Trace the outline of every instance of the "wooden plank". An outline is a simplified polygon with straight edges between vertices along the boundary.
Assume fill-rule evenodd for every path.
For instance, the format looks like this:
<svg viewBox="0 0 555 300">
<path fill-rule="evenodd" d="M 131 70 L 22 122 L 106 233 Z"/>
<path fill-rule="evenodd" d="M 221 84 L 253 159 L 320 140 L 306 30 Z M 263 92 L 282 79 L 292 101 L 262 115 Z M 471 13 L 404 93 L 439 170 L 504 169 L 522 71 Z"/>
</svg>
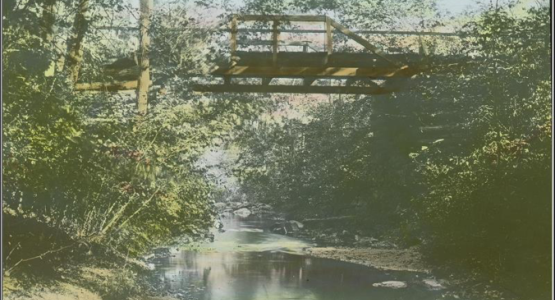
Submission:
<svg viewBox="0 0 555 300">
<path fill-rule="evenodd" d="M 278 41 L 278 45 L 281 46 L 294 46 L 303 47 L 303 52 L 307 53 L 309 48 L 315 52 L 319 51 L 315 48 L 317 48 L 316 44 L 312 43 L 308 41 Z M 260 41 L 252 40 L 240 40 L 236 42 L 238 45 L 249 46 L 271 46 L 273 45 L 273 41 L 264 40 Z M 237 51 L 240 52 L 245 52 L 243 51 Z M 262 53 L 264 52 L 260 52 L 258 53 Z"/>
<path fill-rule="evenodd" d="M 295 22 L 325 22 L 327 16 L 309 15 L 236 15 L 237 19 L 243 21 L 274 21 Z"/>
<path fill-rule="evenodd" d="M 414 36 L 434 36 L 457 37 L 468 37 L 473 36 L 465 33 L 449 32 L 426 32 L 404 31 L 390 31 L 368 30 L 351 30 L 352 32 L 357 34 L 372 35 L 391 35 Z M 284 33 L 294 33 L 305 34 L 316 33 L 321 34 L 328 32 L 324 29 L 282 29 L 281 32 Z M 240 28 L 242 29 L 238 29 L 239 32 L 252 33 L 271 33 L 271 29 L 244 28 Z M 229 29 L 222 29 L 218 31 L 229 31 Z M 179 31 L 183 31 L 180 28 Z"/>
<path fill-rule="evenodd" d="M 262 85 L 194 85 L 193 90 L 197 92 L 202 92 L 223 93 L 227 92 L 234 93 L 287 93 L 310 94 L 360 94 L 377 95 L 390 93 L 394 91 L 381 88 L 371 87 L 358 87 L 336 86 L 295 86 L 273 85 L 264 86 Z"/>
<path fill-rule="evenodd" d="M 253 46 L 272 46 L 274 42 L 275 41 L 269 40 L 238 40 L 237 43 L 238 45 Z M 312 45 L 314 44 L 309 41 L 280 41 L 282 40 L 278 41 L 278 45 L 283 46 L 303 46 Z M 281 29 L 280 32 L 281 34 Z"/>
<path fill-rule="evenodd" d="M 387 57 L 385 53 L 370 43 L 365 39 L 356 34 L 344 26 L 332 20 L 331 23 L 332 26 L 358 43 L 360 44 L 375 54 L 394 65 L 399 65 L 399 63 L 392 60 Z"/>
<path fill-rule="evenodd" d="M 279 66 L 302 67 L 322 67 L 326 66 L 331 67 L 378 67 L 382 66 L 387 67 L 392 65 L 373 53 L 341 53 L 337 52 L 330 55 L 323 52 L 312 52 L 308 53 L 300 52 L 279 52 L 277 61 Z M 236 55 L 238 59 L 237 65 L 244 66 L 272 66 L 272 53 L 268 52 L 255 52 L 237 51 Z M 410 65 L 419 64 L 422 60 L 422 56 L 414 53 L 410 54 L 393 54 L 388 57 Z M 454 57 L 448 61 L 456 61 L 459 59 Z M 227 61 L 222 61 L 222 67 Z"/>
<path fill-rule="evenodd" d="M 116 91 L 129 90 L 133 90 L 137 89 L 138 85 L 137 79 L 132 81 L 112 82 L 104 82 L 82 83 L 75 83 L 75 91 Z M 152 85 L 152 80 L 149 84 Z"/>
<path fill-rule="evenodd" d="M 350 67 L 346 68 L 336 67 L 265 67 L 235 66 L 230 68 L 221 68 L 212 73 L 213 75 L 222 76 L 247 77 L 272 77 L 287 78 L 322 77 L 348 78 L 352 77 L 375 78 L 409 77 L 420 72 L 415 68 L 404 67 L 400 68 L 394 67 L 368 68 L 354 68 Z"/>
</svg>

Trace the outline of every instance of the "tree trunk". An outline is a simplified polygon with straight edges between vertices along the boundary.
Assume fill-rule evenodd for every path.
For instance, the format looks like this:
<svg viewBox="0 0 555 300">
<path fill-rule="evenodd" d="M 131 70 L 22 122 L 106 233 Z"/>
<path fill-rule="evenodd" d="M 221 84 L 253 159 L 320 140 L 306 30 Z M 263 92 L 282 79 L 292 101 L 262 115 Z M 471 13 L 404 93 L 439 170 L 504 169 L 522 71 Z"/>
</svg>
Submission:
<svg viewBox="0 0 555 300">
<path fill-rule="evenodd" d="M 50 62 L 49 67 L 45 72 L 45 77 L 50 77 L 54 75 L 55 69 L 55 49 L 53 40 L 54 38 L 55 12 L 56 4 L 56 0 L 44 0 L 42 5 L 43 11 L 42 10 L 41 28 L 42 32 L 41 33 L 45 48 L 50 53 L 51 57 L 49 58 Z"/>
<path fill-rule="evenodd" d="M 42 36 L 43 40 L 47 46 L 52 43 L 53 39 L 54 28 L 55 18 L 55 10 L 56 0 L 44 0 L 42 7 L 43 8 L 42 15 L 41 24 Z"/>
<path fill-rule="evenodd" d="M 82 45 L 83 39 L 87 30 L 88 24 L 86 17 L 87 12 L 89 8 L 89 0 L 80 0 L 77 12 L 74 21 L 73 29 L 71 37 L 68 44 L 68 52 L 66 66 L 70 77 L 74 84 L 79 79 L 79 73 L 83 57 L 83 52 Z"/>
<path fill-rule="evenodd" d="M 149 56 L 150 40 L 149 35 L 150 17 L 153 4 L 152 0 L 140 0 L 140 35 L 140 72 L 138 80 L 137 98 L 138 104 L 138 114 L 143 115 L 147 114 L 148 104 L 148 91 L 150 80 L 150 67 Z"/>
</svg>

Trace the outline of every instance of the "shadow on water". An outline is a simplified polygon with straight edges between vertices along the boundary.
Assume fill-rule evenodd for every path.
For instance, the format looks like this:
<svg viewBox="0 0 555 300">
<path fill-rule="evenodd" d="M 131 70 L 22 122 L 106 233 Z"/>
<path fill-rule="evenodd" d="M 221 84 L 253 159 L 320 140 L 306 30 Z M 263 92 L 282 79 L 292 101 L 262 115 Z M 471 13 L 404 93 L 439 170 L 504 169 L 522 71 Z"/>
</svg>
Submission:
<svg viewBox="0 0 555 300">
<path fill-rule="evenodd" d="M 209 244 L 210 251 L 197 252 L 181 250 L 175 256 L 161 260 L 156 269 L 159 275 L 166 283 L 169 289 L 187 299 L 224 300 L 293 299 L 317 299 L 322 300 L 343 299 L 347 300 L 364 299 L 443 299 L 440 292 L 427 289 L 422 282 L 426 275 L 422 273 L 385 271 L 359 265 L 326 259 L 313 258 L 302 255 L 301 250 L 311 244 L 298 239 L 271 233 L 264 229 L 267 224 L 259 219 L 240 219 L 233 217 L 224 221 L 226 232 L 217 234 L 214 243 Z M 407 284 L 407 288 L 395 289 L 371 286 L 384 281 L 401 281 Z"/>
</svg>

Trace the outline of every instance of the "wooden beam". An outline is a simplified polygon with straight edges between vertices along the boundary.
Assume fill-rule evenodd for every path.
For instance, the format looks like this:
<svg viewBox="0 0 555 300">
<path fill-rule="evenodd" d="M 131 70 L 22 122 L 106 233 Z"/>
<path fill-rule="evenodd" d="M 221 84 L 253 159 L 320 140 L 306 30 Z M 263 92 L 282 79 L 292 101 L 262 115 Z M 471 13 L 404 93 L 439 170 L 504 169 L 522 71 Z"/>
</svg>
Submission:
<svg viewBox="0 0 555 300">
<path fill-rule="evenodd" d="M 333 20 L 331 20 L 331 25 L 338 30 L 369 50 L 380 57 L 394 65 L 399 65 L 399 63 L 389 59 L 384 52 L 380 50 L 365 39 L 356 34 L 344 26 L 338 23 Z"/>
<path fill-rule="evenodd" d="M 132 90 L 136 90 L 138 86 L 138 80 L 134 80 L 132 81 L 125 81 L 119 82 L 115 81 L 111 82 L 104 82 L 82 83 L 76 83 L 74 87 L 76 91 L 115 91 Z M 152 85 L 152 80 L 149 84 Z"/>
<path fill-rule="evenodd" d="M 273 77 L 288 78 L 321 77 L 347 78 L 352 77 L 375 78 L 409 77 L 418 73 L 419 69 L 411 68 L 406 66 L 399 68 L 393 67 L 360 68 L 346 67 L 348 68 L 336 67 L 279 67 L 236 66 L 229 68 L 221 68 L 212 73 L 213 75 L 220 76 L 249 77 Z"/>
<path fill-rule="evenodd" d="M 226 92 L 235 93 L 287 93 L 310 94 L 362 94 L 377 95 L 390 93 L 394 91 L 378 87 L 357 87 L 335 86 L 297 86 L 269 85 L 270 86 L 255 85 L 194 85 L 193 90 L 197 92 L 205 92 L 222 93 Z"/>
<path fill-rule="evenodd" d="M 325 22 L 327 16 L 309 15 L 235 15 L 238 20 L 245 21 L 274 21 L 295 22 Z"/>
<path fill-rule="evenodd" d="M 238 45 L 257 46 L 272 46 L 274 42 L 273 40 L 238 40 L 237 43 Z M 279 41 L 278 39 L 278 45 L 289 46 L 307 46 L 312 44 L 314 44 L 309 41 Z M 281 30 L 278 32 L 281 33 Z M 272 32 L 273 34 L 273 29 Z"/>
<path fill-rule="evenodd" d="M 283 51 L 278 53 L 278 65 L 284 67 L 369 67 L 394 67 L 373 53 L 346 53 L 336 52 L 329 55 L 324 52 L 312 52 L 308 53 L 300 52 L 285 52 Z M 257 52 L 237 51 L 236 55 L 238 58 L 237 66 L 273 66 L 272 60 L 274 55 L 270 52 Z M 411 65 L 419 65 L 422 61 L 422 56 L 412 53 L 405 54 L 392 54 L 387 57 Z M 465 58 L 461 56 L 451 56 L 447 59 L 439 57 L 434 57 L 434 62 L 443 64 L 463 61 Z M 225 60 L 221 60 L 220 65 L 225 68 L 229 62 Z"/>
<path fill-rule="evenodd" d="M 363 30 L 353 30 L 351 31 L 358 34 L 381 35 L 405 35 L 424 36 L 447 36 L 460 37 L 471 36 L 470 34 L 453 32 L 426 32 L 404 31 L 390 31 L 368 30 L 361 29 Z M 139 27 L 131 26 L 98 26 L 93 28 L 96 30 L 129 31 L 137 31 Z M 282 29 L 281 33 L 326 33 L 326 30 L 320 29 Z M 224 32 L 231 32 L 231 29 L 227 28 L 220 29 L 196 27 L 197 28 L 188 28 L 191 30 L 196 31 L 215 32 L 213 31 Z M 271 29 L 242 28 L 237 30 L 237 32 L 249 32 L 271 33 Z M 182 32 L 183 28 L 164 27 L 164 30 L 172 32 Z"/>
<path fill-rule="evenodd" d="M 306 86 L 311 86 L 314 82 L 316 79 L 317 78 L 313 78 L 307 77 L 309 78 L 304 78 L 303 81 L 303 85 Z"/>
</svg>

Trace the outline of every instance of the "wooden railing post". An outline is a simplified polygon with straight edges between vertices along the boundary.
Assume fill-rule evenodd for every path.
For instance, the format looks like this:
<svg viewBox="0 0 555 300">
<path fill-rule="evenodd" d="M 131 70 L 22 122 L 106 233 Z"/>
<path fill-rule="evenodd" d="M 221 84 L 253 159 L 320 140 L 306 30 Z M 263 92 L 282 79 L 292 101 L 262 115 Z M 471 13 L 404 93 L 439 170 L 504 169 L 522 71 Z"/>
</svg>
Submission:
<svg viewBox="0 0 555 300">
<path fill-rule="evenodd" d="M 234 64 L 236 61 L 237 41 L 237 31 L 238 33 L 237 24 L 237 16 L 233 15 L 230 26 L 231 31 L 230 44 L 230 52 L 232 64 Z"/>
<path fill-rule="evenodd" d="M 331 19 L 328 17 L 326 17 L 326 23 L 325 21 L 326 27 L 326 46 L 327 54 L 330 55 L 332 54 L 333 49 L 333 45 L 332 28 Z"/>
<path fill-rule="evenodd" d="M 279 22 L 278 20 L 274 20 L 273 22 L 272 33 L 272 46 L 273 60 L 273 64 L 276 65 L 277 65 L 278 50 L 279 42 Z"/>
</svg>

